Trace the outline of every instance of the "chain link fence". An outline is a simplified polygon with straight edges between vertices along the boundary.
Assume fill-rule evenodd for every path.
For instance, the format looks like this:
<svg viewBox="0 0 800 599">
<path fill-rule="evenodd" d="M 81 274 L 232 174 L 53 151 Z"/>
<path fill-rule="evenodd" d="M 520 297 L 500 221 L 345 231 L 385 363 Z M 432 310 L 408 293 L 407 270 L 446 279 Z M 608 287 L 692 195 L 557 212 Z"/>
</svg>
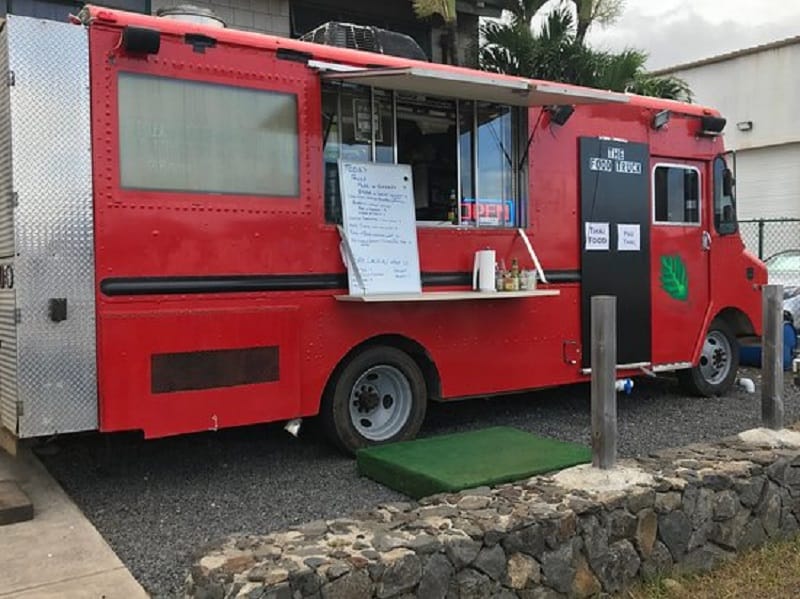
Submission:
<svg viewBox="0 0 800 599">
<path fill-rule="evenodd" d="M 800 218 L 786 218 L 784 219 L 763 219 L 741 220 L 739 224 L 741 236 L 748 250 L 763 260 L 779 252 L 791 249 L 800 249 Z"/>
</svg>

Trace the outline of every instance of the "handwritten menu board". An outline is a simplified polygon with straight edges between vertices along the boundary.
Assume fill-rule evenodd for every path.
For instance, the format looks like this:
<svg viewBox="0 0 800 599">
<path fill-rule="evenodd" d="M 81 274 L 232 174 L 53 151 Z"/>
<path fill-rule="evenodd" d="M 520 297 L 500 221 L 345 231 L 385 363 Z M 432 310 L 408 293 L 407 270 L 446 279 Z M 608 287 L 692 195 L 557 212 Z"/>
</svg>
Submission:
<svg viewBox="0 0 800 599">
<path fill-rule="evenodd" d="M 344 231 L 352 255 L 346 255 L 350 295 L 408 293 L 421 293 L 421 286 L 411 166 L 340 161 L 339 166 Z"/>
</svg>

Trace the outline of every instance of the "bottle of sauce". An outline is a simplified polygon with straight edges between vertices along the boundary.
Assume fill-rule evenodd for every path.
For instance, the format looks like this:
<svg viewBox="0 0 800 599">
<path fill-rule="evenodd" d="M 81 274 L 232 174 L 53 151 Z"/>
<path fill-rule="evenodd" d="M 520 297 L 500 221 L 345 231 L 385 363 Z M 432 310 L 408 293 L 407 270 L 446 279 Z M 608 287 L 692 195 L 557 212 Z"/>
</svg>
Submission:
<svg viewBox="0 0 800 599">
<path fill-rule="evenodd" d="M 520 273 L 518 261 L 516 258 L 512 259 L 511 274 L 512 284 L 511 282 L 512 291 L 518 291 L 520 288 Z"/>
<path fill-rule="evenodd" d="M 456 194 L 455 190 L 451 190 L 449 198 L 447 217 L 447 220 L 452 224 L 458 224 L 458 216 L 457 207 L 458 209 Z"/>
</svg>

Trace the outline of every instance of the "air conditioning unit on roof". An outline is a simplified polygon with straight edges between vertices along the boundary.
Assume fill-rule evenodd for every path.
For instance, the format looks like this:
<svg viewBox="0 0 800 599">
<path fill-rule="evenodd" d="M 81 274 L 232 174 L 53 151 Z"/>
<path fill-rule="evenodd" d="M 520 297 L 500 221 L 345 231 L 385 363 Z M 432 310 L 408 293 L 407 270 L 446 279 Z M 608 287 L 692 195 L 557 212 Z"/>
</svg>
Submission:
<svg viewBox="0 0 800 599">
<path fill-rule="evenodd" d="M 337 22 L 327 22 L 301 36 L 301 40 L 327 45 L 354 49 L 418 60 L 427 61 L 427 57 L 416 41 L 408 35 L 376 27 Z"/>
</svg>

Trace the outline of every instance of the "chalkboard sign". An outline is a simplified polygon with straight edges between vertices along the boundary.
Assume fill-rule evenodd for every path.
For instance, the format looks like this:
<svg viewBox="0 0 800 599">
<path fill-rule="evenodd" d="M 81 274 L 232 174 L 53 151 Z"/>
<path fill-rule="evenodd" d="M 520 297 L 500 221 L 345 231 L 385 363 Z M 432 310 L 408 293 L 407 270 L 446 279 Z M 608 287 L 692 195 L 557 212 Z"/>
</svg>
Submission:
<svg viewBox="0 0 800 599">
<path fill-rule="evenodd" d="M 407 165 L 384 164 L 340 161 L 339 166 L 344 232 L 349 249 L 345 254 L 347 260 L 349 289 L 351 295 L 409 293 L 421 293 L 421 286 L 411 168 Z"/>
</svg>

